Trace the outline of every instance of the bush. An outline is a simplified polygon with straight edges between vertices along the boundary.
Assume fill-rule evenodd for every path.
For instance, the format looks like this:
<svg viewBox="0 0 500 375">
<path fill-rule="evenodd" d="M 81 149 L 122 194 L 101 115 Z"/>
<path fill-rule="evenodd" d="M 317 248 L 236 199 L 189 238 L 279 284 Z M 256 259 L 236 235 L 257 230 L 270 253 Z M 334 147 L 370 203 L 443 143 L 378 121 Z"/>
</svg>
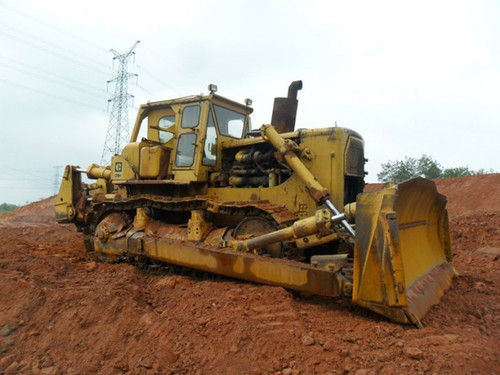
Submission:
<svg viewBox="0 0 500 375">
<path fill-rule="evenodd" d="M 0 205 L 0 212 L 5 212 L 12 211 L 19 207 L 13 204 L 3 203 L 1 204 Z"/>
</svg>

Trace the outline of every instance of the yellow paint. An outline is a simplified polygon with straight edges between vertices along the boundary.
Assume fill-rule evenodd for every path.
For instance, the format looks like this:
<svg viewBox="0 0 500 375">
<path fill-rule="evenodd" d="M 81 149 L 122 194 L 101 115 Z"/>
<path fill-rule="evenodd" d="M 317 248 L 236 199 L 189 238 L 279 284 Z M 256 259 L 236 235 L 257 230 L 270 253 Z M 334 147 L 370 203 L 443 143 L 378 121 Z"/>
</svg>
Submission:
<svg viewBox="0 0 500 375">
<path fill-rule="evenodd" d="M 297 155 L 300 150 L 298 145 L 292 141 L 281 137 L 272 125 L 262 125 L 261 130 L 263 137 L 270 142 L 281 155 L 285 158 L 286 162 L 299 178 L 306 187 L 310 195 L 317 201 L 328 198 L 328 191 L 321 185 L 317 179 L 304 164 Z M 308 152 L 307 156 L 307 160 L 311 160 L 313 159 L 312 155 Z M 314 195 L 319 194 L 318 197 Z"/>
<path fill-rule="evenodd" d="M 152 149 L 159 140 L 159 120 L 165 116 L 175 116 L 175 123 L 169 129 L 174 135 L 163 147 L 171 150 L 169 161 L 168 172 L 173 182 L 181 184 L 204 183 L 196 186 L 197 194 L 207 194 L 218 201 L 250 201 L 265 200 L 276 203 L 276 197 L 280 197 L 279 203 L 300 218 L 311 216 L 319 207 L 310 194 L 310 190 L 329 190 L 331 202 L 338 207 L 344 207 L 344 178 L 345 170 L 344 155 L 346 148 L 352 137 L 363 143 L 361 137 L 354 132 L 341 128 L 306 129 L 276 136 L 271 126 L 264 126 L 267 139 L 273 140 L 278 149 L 285 151 L 283 144 L 291 145 L 299 156 L 288 160 L 296 172 L 286 181 L 275 186 L 266 188 L 208 187 L 209 174 L 220 170 L 223 150 L 230 148 L 240 148 L 267 141 L 262 137 L 257 137 L 238 139 L 222 135 L 217 128 L 217 162 L 215 166 L 207 166 L 202 163 L 203 152 L 206 135 L 206 124 L 212 106 L 216 104 L 248 115 L 253 109 L 211 93 L 206 96 L 195 96 L 146 104 L 141 106 L 137 118 L 131 138 L 131 142 L 125 147 L 120 156 L 115 156 L 111 167 L 113 184 L 122 184 L 138 178 L 141 173 L 143 179 L 154 178 L 159 170 L 159 157 L 146 152 L 145 148 Z M 187 133 L 195 133 L 197 137 L 195 146 L 196 148 L 193 165 L 188 167 L 175 166 L 177 143 L 180 136 Z M 182 128 L 182 115 L 184 107 L 198 103 L 201 109 L 199 125 L 192 128 Z M 148 126 L 148 137 L 154 144 L 136 141 L 141 126 Z M 300 145 L 296 145 L 291 139 L 300 137 Z M 117 163 L 121 163 L 121 171 L 116 173 Z"/>
<path fill-rule="evenodd" d="M 403 308 L 418 322 L 451 284 L 451 280 L 454 268 L 444 266 L 450 258 L 449 233 L 443 224 L 447 220 L 445 206 L 446 201 L 442 195 L 438 194 L 434 182 L 418 178 L 374 192 L 361 194 L 358 198 L 356 209 L 356 239 L 354 259 L 353 301 L 378 312 L 388 310 L 384 315 L 400 314 L 387 309 L 391 307 Z M 415 289 L 417 294 L 411 298 L 419 303 L 408 304 L 409 292 L 417 282 L 421 283 L 425 280 L 425 294 L 419 288 Z"/>
<path fill-rule="evenodd" d="M 188 221 L 188 233 L 187 238 L 191 241 L 201 241 L 206 235 L 211 227 L 211 224 L 205 221 L 203 217 L 203 210 L 192 210 L 191 213 L 191 217 Z"/>
<path fill-rule="evenodd" d="M 209 94 L 145 104 L 140 107 L 130 141 L 119 155 L 113 156 L 110 166 L 91 165 L 87 171 L 88 177 L 98 179 L 92 194 L 115 199 L 117 193 L 124 199 L 127 195 L 127 184 L 152 184 L 148 192 L 161 191 L 176 197 L 202 197 L 212 202 L 239 202 L 243 205 L 259 201 L 266 201 L 283 207 L 300 219 L 287 228 L 271 233 L 294 238 L 306 238 L 314 244 L 339 238 L 314 215 L 322 208 L 321 203 L 326 196 L 340 209 L 346 202 L 344 182 L 352 177 L 363 178 L 363 141 L 357 133 L 342 128 L 306 129 L 279 135 L 271 125 L 262 125 L 262 136 L 239 139 L 223 135 L 216 126 L 217 144 L 209 149 L 218 156 L 214 166 L 203 165 L 203 153 L 207 136 L 207 122 L 215 104 L 238 112 L 247 117 L 244 126 L 248 127 L 251 108 L 214 94 Z M 398 321 L 408 321 L 418 324 L 419 320 L 450 284 L 455 271 L 450 264 L 451 253 L 444 198 L 438 194 L 432 182 L 417 179 L 399 185 L 389 186 L 377 192 L 360 194 L 355 205 L 349 206 L 349 212 L 356 220 L 356 233 L 354 253 L 354 278 L 352 296 L 354 302 Z M 156 259 L 225 275 L 327 295 L 338 295 L 344 286 L 344 279 L 338 275 L 302 266 L 282 263 L 241 253 L 216 252 L 187 243 L 173 242 L 166 239 L 150 239 L 143 244 L 146 254 Z M 290 178 L 272 187 L 243 188 L 231 187 L 210 187 L 209 182 L 224 173 L 221 162 L 223 153 L 232 153 L 238 160 L 243 158 L 247 148 L 269 142 L 293 171 Z M 77 167 L 67 166 L 55 205 L 56 218 L 60 222 L 83 222 L 83 214 L 75 211 L 82 192 Z M 185 134 L 196 136 L 194 158 L 191 166 L 179 166 L 175 163 L 179 140 Z M 187 238 L 201 242 L 209 228 L 201 212 L 193 211 Z M 196 104 L 200 106 L 199 123 L 182 128 L 182 118 L 185 108 Z M 95 243 L 103 251 L 115 256 L 130 246 L 122 239 L 110 244 Z M 135 223 L 136 230 L 140 229 L 146 222 L 139 211 Z M 164 129 L 159 121 L 167 115 L 175 120 Z M 147 126 L 147 139 L 137 140 L 141 126 Z M 160 131 L 172 132 L 172 137 L 161 144 Z M 421 284 L 430 289 L 424 293 L 414 294 Z M 305 240 L 299 248 L 308 247 Z M 360 157 L 349 157 L 353 152 Z M 330 220 L 328 211 L 323 216 Z M 138 246 L 131 251 L 140 252 Z M 170 158 L 162 157 L 170 152 Z"/>
<path fill-rule="evenodd" d="M 112 182 L 114 183 L 120 180 L 128 180 L 135 179 L 138 174 L 138 164 L 134 164 L 134 162 L 129 161 L 128 157 L 133 160 L 139 160 L 139 144 L 130 144 L 126 146 L 127 150 L 126 156 L 120 155 L 116 155 L 112 157 L 111 167 L 112 173 Z M 132 146 L 134 147 L 127 148 L 127 146 Z M 133 151 L 133 156 L 131 155 Z"/>
<path fill-rule="evenodd" d="M 199 252 L 194 249 L 189 251 L 183 251 L 180 247 L 170 243 L 160 241 L 156 241 L 156 249 L 151 249 L 145 248 L 156 258 L 168 262 L 189 267 L 210 271 L 215 271 L 217 268 L 217 259 L 212 255 Z"/>
<path fill-rule="evenodd" d="M 239 241 L 233 241 L 230 246 L 240 251 L 249 251 L 255 249 L 259 249 L 272 244 L 294 239 L 302 238 L 313 234 L 328 235 L 332 233 L 330 220 L 331 214 L 326 208 L 315 212 L 315 215 L 295 221 L 291 226 L 272 232 L 260 235 L 260 236 Z"/>
<path fill-rule="evenodd" d="M 54 207 L 56 220 L 60 223 L 67 223 L 72 222 L 77 214 L 75 208 L 81 193 L 81 192 L 75 188 L 80 186 L 81 180 L 79 172 L 77 171 L 78 167 L 67 165 L 65 169 L 59 190 L 56 199 Z M 81 219 L 80 215 L 79 219 Z"/>
<path fill-rule="evenodd" d="M 165 157 L 166 150 L 161 146 L 153 146 L 151 147 L 143 147 L 140 152 L 140 161 L 139 174 L 141 178 L 156 178 L 158 177 L 163 166 L 162 163 Z"/>
<path fill-rule="evenodd" d="M 344 166 L 343 155 L 348 141 L 351 136 L 359 137 L 360 135 L 352 134 L 341 128 L 323 128 L 321 129 L 307 129 L 301 130 L 301 146 L 311 150 L 312 161 L 301 159 L 300 161 L 310 172 L 319 185 L 328 189 L 330 193 L 330 199 L 336 207 L 344 207 Z M 301 179 L 295 173 L 285 182 L 274 187 L 266 188 L 236 188 L 228 187 L 220 188 L 208 187 L 207 194 L 221 201 L 238 201 L 267 200 L 274 203 L 279 196 L 279 203 L 285 206 L 290 211 L 294 213 L 300 218 L 311 216 L 317 210 L 318 206 L 311 197 Z M 246 146 L 263 142 L 262 137 L 257 137 L 238 140 L 234 139 L 223 142 L 223 147 L 228 148 Z M 286 139 L 298 136 L 298 132 L 279 134 Z"/>
<path fill-rule="evenodd" d="M 96 164 L 91 164 L 87 169 L 86 173 L 89 178 L 97 179 L 99 178 L 110 179 L 112 173 L 110 168 L 108 167 L 103 167 Z"/>
<path fill-rule="evenodd" d="M 237 274 L 243 274 L 245 271 L 244 259 L 242 258 L 237 258 L 233 265 L 233 271 Z"/>
<path fill-rule="evenodd" d="M 250 265 L 250 272 L 259 278 L 270 283 L 283 283 L 290 286 L 289 287 L 306 285 L 308 281 L 307 272 L 306 270 L 298 268 L 291 268 L 280 263 L 274 262 L 274 263 L 262 261 L 263 262 L 256 261 Z"/>
<path fill-rule="evenodd" d="M 128 144 L 127 144 L 122 151 L 121 155 L 123 159 L 124 159 L 133 166 L 138 166 L 140 161 L 140 152 L 141 148 L 147 145 L 145 142 L 133 142 Z"/>
<path fill-rule="evenodd" d="M 230 252 L 225 249 L 217 250 L 213 249 L 199 248 L 193 243 L 177 241 L 169 239 L 155 239 L 146 235 L 142 240 L 143 246 L 143 254 L 162 261 L 228 276 L 256 282 L 282 286 L 295 290 L 318 294 L 326 296 L 339 296 L 344 282 L 336 273 L 321 269 L 295 263 L 283 263 L 267 257 L 259 257 L 247 254 Z M 120 254 L 126 246 L 124 237 L 103 243 L 96 239 L 94 243 L 97 252 L 115 256 Z"/>
</svg>

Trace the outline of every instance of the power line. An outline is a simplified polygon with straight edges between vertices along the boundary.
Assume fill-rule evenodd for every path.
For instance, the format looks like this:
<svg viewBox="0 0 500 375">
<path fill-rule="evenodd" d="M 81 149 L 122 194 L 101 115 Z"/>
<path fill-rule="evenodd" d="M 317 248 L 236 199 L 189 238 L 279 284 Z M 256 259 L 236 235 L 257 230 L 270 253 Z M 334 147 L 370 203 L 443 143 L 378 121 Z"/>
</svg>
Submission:
<svg viewBox="0 0 500 375">
<path fill-rule="evenodd" d="M 150 91 L 137 83 L 136 86 L 141 90 L 148 95 L 152 96 L 152 97 L 156 95 Z"/>
<path fill-rule="evenodd" d="M 134 49 L 140 41 L 137 41 L 129 50 L 123 53 L 119 53 L 113 49 L 111 51 L 114 55 L 113 60 L 118 62 L 118 71 L 116 76 L 107 83 L 115 82 L 115 88 L 113 97 L 108 100 L 108 103 L 112 103 L 112 109 L 110 113 L 109 122 L 102 155 L 101 160 L 101 164 L 107 165 L 111 159 L 112 156 L 120 152 L 122 145 L 128 141 L 129 135 L 128 120 L 129 100 L 134 97 L 128 93 L 128 80 L 133 77 L 137 77 L 137 74 L 129 73 L 127 69 L 130 58 L 135 55 Z"/>
<path fill-rule="evenodd" d="M 31 47 L 42 51 L 70 62 L 84 67 L 91 70 L 98 72 L 102 74 L 108 74 L 108 72 L 102 70 L 90 65 L 74 59 L 66 56 L 60 53 L 38 45 L 29 41 L 14 35 L 8 33 L 4 31 L 0 31 L 0 34 L 3 35 L 12 40 L 23 43 Z"/>
<path fill-rule="evenodd" d="M 2 165 L 3 174 L 0 178 L 0 188 L 4 189 L 27 190 L 49 190 L 54 187 L 55 181 L 46 174 L 43 176 L 36 175 L 37 170 L 24 170 L 11 167 L 6 165 Z"/>
<path fill-rule="evenodd" d="M 0 1 L 0 5 L 7 10 L 32 20 L 46 27 L 56 31 L 64 35 L 94 48 L 102 52 L 106 50 L 105 48 L 78 35 L 71 33 L 64 29 L 56 26 L 27 13 L 14 8 L 6 4 L 2 1 Z M 149 72 L 142 67 L 137 66 L 141 69 L 155 81 L 160 83 L 177 94 L 180 95 L 179 91 L 163 80 L 158 78 L 155 74 Z M 163 57 L 159 56 L 155 51 L 146 46 L 146 52 L 157 59 L 165 61 Z M 94 64 L 96 64 L 96 62 L 85 56 L 78 54 L 73 51 L 68 51 L 80 57 L 90 61 Z M 14 39 L 16 38 L 13 34 L 2 33 L 10 39 Z M 42 47 L 29 44 L 32 47 L 44 50 L 49 53 L 55 53 L 47 51 Z M 34 37 L 43 43 L 54 46 L 54 43 L 49 43 L 36 37 Z M 140 88 L 149 95 L 153 95 L 150 91 L 142 87 Z M 193 75 L 183 70 L 181 73 L 185 76 L 190 74 L 193 78 Z M 20 31 L 8 26 L 7 27 L 20 33 Z M 22 41 L 17 38 L 18 41 L 28 44 L 26 41 Z M 180 71 L 179 67 L 175 68 L 179 73 Z M 87 64 L 83 64 L 85 67 L 90 68 Z M 21 33 L 29 35 L 29 33 L 21 32 Z M 99 69 L 99 73 L 105 73 Z M 71 58 L 71 62 L 75 62 Z M 56 48 L 60 48 L 56 46 Z"/>
<path fill-rule="evenodd" d="M 166 87 L 170 89 L 178 95 L 181 95 L 179 91 L 161 79 L 156 76 L 152 73 L 145 69 L 142 65 L 136 64 L 137 67 L 143 72 L 155 81 L 158 82 Z"/>
<path fill-rule="evenodd" d="M 0 1 L 0 6 L 1 6 L 11 12 L 16 13 L 26 18 L 28 18 L 44 26 L 54 30 L 74 39 L 79 41 L 101 51 L 101 52 L 106 51 L 106 49 L 77 35 L 69 32 L 66 30 L 46 22 L 32 15 L 11 7 L 6 4 L 2 1 Z"/>
<path fill-rule="evenodd" d="M 97 93 L 89 91 L 86 89 L 76 87 L 73 85 L 64 82 L 60 82 L 54 79 L 49 77 L 45 77 L 41 74 L 24 69 L 23 68 L 14 66 L 0 62 L 0 66 L 6 67 L 6 68 L 14 70 L 43 79 L 43 80 L 47 80 L 54 83 L 80 92 L 95 97 Z"/>
<path fill-rule="evenodd" d="M 84 106 L 101 112 L 105 112 L 102 108 L 98 108 L 98 107 L 65 97 L 60 96 L 41 90 L 10 81 L 2 78 L 0 78 L 0 82 L 3 82 L 8 84 L 14 86 L 40 94 L 60 100 L 64 101 L 81 106 Z"/>
<path fill-rule="evenodd" d="M 69 81 L 75 83 L 73 84 L 84 86 L 92 90 L 99 92 L 106 93 L 107 91 L 102 88 L 88 84 L 88 83 L 63 76 L 54 73 L 32 65 L 27 64 L 24 62 L 5 56 L 0 56 L 0 60 L 1 59 L 7 60 L 15 64 L 15 66 L 21 65 L 27 68 L 35 71 L 39 71 L 42 73 L 64 81 Z"/>
<path fill-rule="evenodd" d="M 23 184 L 23 186 L 41 186 L 46 187 L 49 189 L 53 186 L 51 186 L 37 182 L 39 181 L 34 180 L 27 178 L 29 179 L 0 179 L 0 184 L 7 184 L 7 186 L 12 186 L 16 185 Z"/>
<path fill-rule="evenodd" d="M 65 49 L 54 43 L 50 42 L 35 35 L 4 24 L 2 27 L 5 28 L 10 29 L 10 32 L 12 32 L 17 36 L 18 34 L 22 34 L 30 40 L 34 39 L 43 44 L 53 49 L 58 50 L 63 53 L 69 53 L 80 59 L 86 60 L 97 68 L 101 67 L 102 65 L 101 63 L 94 60 L 86 56 L 80 54 L 71 49 Z"/>
<path fill-rule="evenodd" d="M 152 48 L 149 48 L 149 45 L 145 44 L 144 48 L 147 54 L 148 53 L 157 61 L 161 61 L 166 65 L 164 66 L 169 66 L 173 68 L 180 74 L 184 77 L 189 76 L 192 78 L 196 78 L 193 74 L 188 71 L 184 69 L 180 66 L 176 66 L 172 65 L 170 61 L 165 61 L 165 58 L 156 52 L 156 50 Z"/>
<path fill-rule="evenodd" d="M 51 181 L 53 180 L 48 177 L 47 178 L 47 173 L 43 172 L 44 176 L 36 175 L 37 170 L 24 170 L 16 168 L 11 167 L 4 164 L 2 166 L 3 173 L 8 173 L 8 171 L 19 173 L 21 173 L 23 178 L 27 177 L 25 176 L 30 176 L 36 178 L 34 179 Z"/>
<path fill-rule="evenodd" d="M 22 189 L 27 190 L 48 190 L 51 188 L 49 187 L 40 187 L 26 186 L 22 185 L 16 186 L 8 185 L 10 186 L 0 186 L 0 189 L 14 189 L 18 190 Z"/>
<path fill-rule="evenodd" d="M 27 181 L 41 183 L 47 183 L 53 180 L 42 177 L 33 177 L 33 175 L 21 175 L 23 176 L 17 175 L 9 174 L 9 172 L 4 170 L 2 173 L 5 175 L 0 177 L 0 181 L 11 181 L 9 182 L 16 181 Z"/>
</svg>

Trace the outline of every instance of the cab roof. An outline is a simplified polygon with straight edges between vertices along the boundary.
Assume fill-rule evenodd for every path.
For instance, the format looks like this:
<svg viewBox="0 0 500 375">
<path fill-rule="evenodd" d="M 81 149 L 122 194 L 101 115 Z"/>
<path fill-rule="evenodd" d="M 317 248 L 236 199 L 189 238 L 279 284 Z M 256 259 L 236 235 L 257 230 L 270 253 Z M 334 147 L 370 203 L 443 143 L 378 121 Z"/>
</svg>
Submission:
<svg viewBox="0 0 500 375">
<path fill-rule="evenodd" d="M 173 105 L 180 104 L 194 103 L 203 101 L 207 100 L 221 102 L 239 108 L 247 114 L 253 113 L 253 108 L 216 94 L 213 93 L 208 95 L 195 95 L 178 98 L 146 103 L 141 105 L 141 109 L 149 111 L 155 109 L 159 109 Z"/>
</svg>

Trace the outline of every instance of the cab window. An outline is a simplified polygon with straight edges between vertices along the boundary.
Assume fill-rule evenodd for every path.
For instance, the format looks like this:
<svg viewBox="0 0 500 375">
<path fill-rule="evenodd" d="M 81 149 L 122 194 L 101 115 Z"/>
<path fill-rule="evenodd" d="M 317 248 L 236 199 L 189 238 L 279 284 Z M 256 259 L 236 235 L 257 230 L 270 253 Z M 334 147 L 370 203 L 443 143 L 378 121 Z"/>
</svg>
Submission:
<svg viewBox="0 0 500 375">
<path fill-rule="evenodd" d="M 180 135 L 177 146 L 177 150 L 175 162 L 176 166 L 183 167 L 188 167 L 193 165 L 196 145 L 196 141 L 197 137 L 195 133 L 185 133 Z"/>
<path fill-rule="evenodd" d="M 159 133 L 159 140 L 161 143 L 165 143 L 169 141 L 173 138 L 174 134 L 171 132 L 166 130 L 170 127 L 175 124 L 175 115 L 171 115 L 167 116 L 161 117 L 158 123 Z"/>
<path fill-rule="evenodd" d="M 215 114 L 218 127 L 221 134 L 224 135 L 236 138 L 242 138 L 243 132 L 245 121 L 245 115 L 216 105 L 214 105 Z"/>
<path fill-rule="evenodd" d="M 195 127 L 199 124 L 200 112 L 200 106 L 198 105 L 190 105 L 183 108 L 181 126 L 183 128 L 188 128 Z"/>
<path fill-rule="evenodd" d="M 212 166 L 216 166 L 217 150 L 217 134 L 214 121 L 213 116 L 212 110 L 211 109 L 208 115 L 206 135 L 204 147 L 204 152 L 202 162 L 203 165 Z"/>
</svg>

